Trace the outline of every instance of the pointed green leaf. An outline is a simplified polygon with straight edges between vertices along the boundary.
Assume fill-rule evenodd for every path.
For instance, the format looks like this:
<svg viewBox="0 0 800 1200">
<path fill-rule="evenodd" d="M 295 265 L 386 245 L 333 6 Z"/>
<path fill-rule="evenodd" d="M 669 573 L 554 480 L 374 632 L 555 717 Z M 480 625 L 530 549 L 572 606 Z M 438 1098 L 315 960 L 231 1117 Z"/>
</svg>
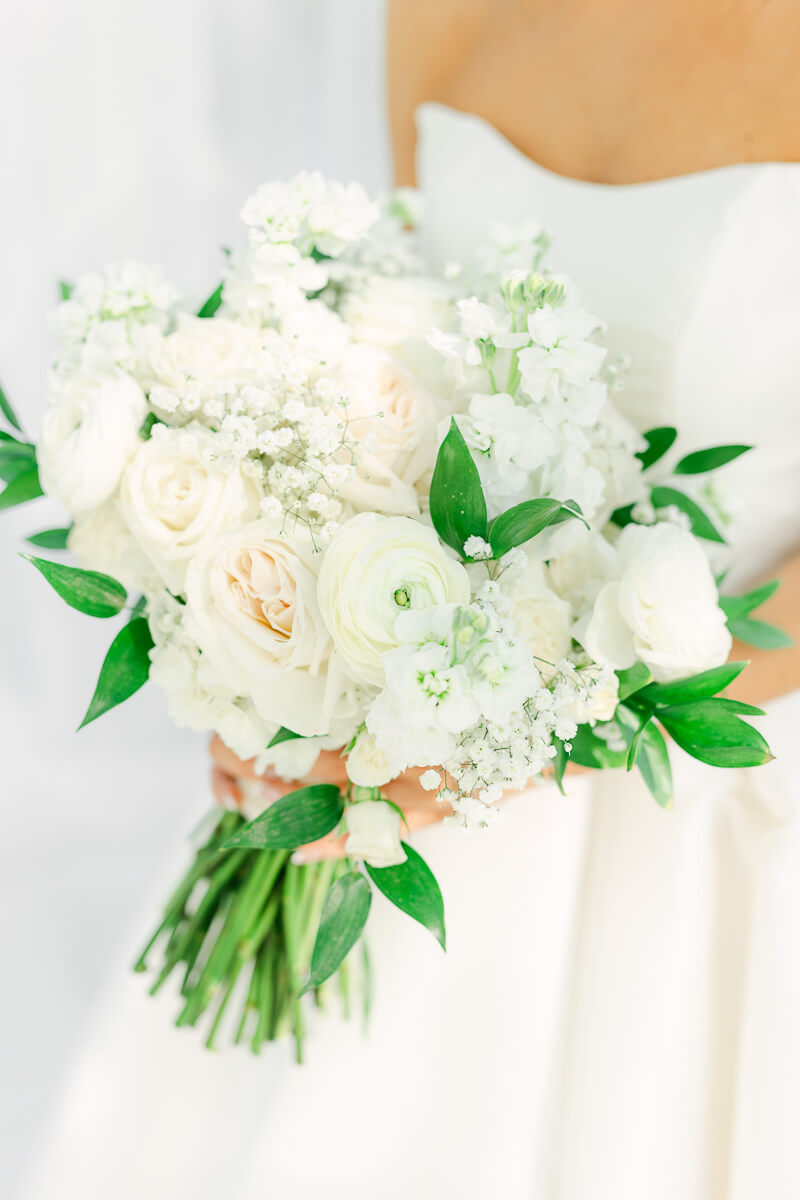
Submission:
<svg viewBox="0 0 800 1200">
<path fill-rule="evenodd" d="M 536 498 L 521 503 L 501 514 L 492 521 L 489 530 L 489 540 L 496 559 L 501 557 L 512 549 L 526 542 L 550 526 L 572 518 L 576 518 L 586 523 L 579 505 L 573 499 L 563 502 L 550 498 Z"/>
<path fill-rule="evenodd" d="M 728 619 L 727 625 L 732 635 L 740 641 L 763 650 L 785 649 L 794 645 L 794 641 L 785 631 L 770 623 L 746 617 Z"/>
<path fill-rule="evenodd" d="M 720 468 L 753 448 L 748 445 L 722 445 L 701 450 L 688 454 L 679 461 L 674 468 L 674 474 L 680 474 L 689 475 L 703 473 Z"/>
<path fill-rule="evenodd" d="M 463 556 L 465 543 L 471 535 L 487 540 L 487 518 L 486 505 L 477 466 L 455 420 L 451 419 L 450 429 L 439 449 L 430 489 L 430 515 L 437 533 L 442 540 Z"/>
<path fill-rule="evenodd" d="M 718 699 L 707 699 L 669 708 L 659 709 L 659 720 L 676 743 L 690 755 L 710 765 L 722 767 L 749 767 L 769 762 L 773 757 L 763 736 L 752 726 L 741 720 L 735 702 Z"/>
<path fill-rule="evenodd" d="M 280 727 L 269 742 L 266 749 L 269 749 L 287 741 L 300 739 L 303 735 L 298 734 L 285 727 Z"/>
<path fill-rule="evenodd" d="M 553 741 L 556 750 L 556 754 L 552 760 L 553 772 L 553 779 L 561 794 L 565 796 L 565 791 L 563 783 L 564 776 L 569 759 L 564 742 L 554 736 Z"/>
<path fill-rule="evenodd" d="M 124 607 L 127 597 L 126 589 L 116 580 L 105 574 L 73 567 L 28 555 L 20 556 L 33 564 L 68 605 L 92 617 L 105 618 L 115 616 Z"/>
<path fill-rule="evenodd" d="M 225 848 L 240 846 L 256 848 L 294 849 L 323 837 L 337 826 L 343 814 L 344 802 L 339 788 L 332 784 L 320 783 L 297 789 L 280 798 L 246 826 L 240 828 L 225 842 Z"/>
<path fill-rule="evenodd" d="M 326 896 L 312 953 L 309 980 L 303 991 L 316 988 L 337 970 L 362 933 L 369 913 L 371 901 L 371 890 L 367 880 L 360 872 L 353 871 L 335 880 Z"/>
<path fill-rule="evenodd" d="M 154 647 L 147 620 L 142 616 L 125 624 L 114 639 L 102 665 L 94 695 L 79 728 L 83 728 L 98 717 L 129 698 L 147 681 L 150 667 L 149 651 Z"/>
<path fill-rule="evenodd" d="M 625 767 L 627 759 L 627 751 L 612 749 L 604 738 L 600 737 L 596 731 L 590 725 L 584 724 L 578 726 L 577 732 L 571 743 L 570 759 L 579 765 L 594 769 L 605 769 Z"/>
<path fill-rule="evenodd" d="M 657 461 L 670 449 L 677 437 L 677 430 L 672 427 L 657 427 L 642 434 L 647 443 L 647 448 L 637 453 L 636 457 L 640 460 L 643 470 L 647 468 Z"/>
<path fill-rule="evenodd" d="M 720 666 L 669 684 L 652 683 L 642 691 L 640 698 L 650 704 L 661 706 L 677 705 L 700 699 L 711 698 L 727 688 L 739 675 L 746 666 L 747 662 L 729 662 Z"/>
<path fill-rule="evenodd" d="M 631 771 L 636 764 L 639 751 L 642 740 L 652 719 L 652 714 L 648 713 L 641 718 L 638 728 L 635 728 L 629 740 L 626 767 L 627 771 Z"/>
<path fill-rule="evenodd" d="M 621 529 L 633 522 L 633 514 L 634 504 L 629 504 L 615 510 L 611 513 L 610 520 Z"/>
<path fill-rule="evenodd" d="M 75 286 L 64 280 L 60 281 L 58 286 L 59 294 L 59 299 L 62 301 L 66 301 L 70 299 Z"/>
<path fill-rule="evenodd" d="M 618 698 L 621 701 L 638 692 L 650 682 L 651 676 L 649 669 L 642 663 L 637 662 L 630 668 L 616 671 L 619 684 Z"/>
<path fill-rule="evenodd" d="M 67 542 L 72 527 L 55 528 L 41 531 L 38 533 L 30 535 L 26 540 L 31 544 L 37 547 L 55 550 L 62 550 L 67 548 Z"/>
<path fill-rule="evenodd" d="M 10 425 L 17 430 L 21 432 L 22 428 L 18 418 L 1 385 L 0 387 L 0 411 Z"/>
<path fill-rule="evenodd" d="M 395 905 L 430 931 L 445 950 L 446 940 L 443 899 L 437 881 L 424 859 L 407 843 L 401 843 L 407 855 L 405 863 L 394 866 L 375 868 L 365 864 L 367 872 L 378 889 Z"/>
<path fill-rule="evenodd" d="M 35 465 L 15 475 L 0 494 L 0 510 L 7 509 L 36 498 L 43 494 L 39 479 L 38 470 Z"/>
<path fill-rule="evenodd" d="M 746 616 L 770 599 L 780 586 L 780 580 L 774 579 L 760 586 L 747 593 L 736 596 L 720 596 L 719 603 L 728 618 L 737 618 Z"/>
<path fill-rule="evenodd" d="M 677 490 L 669 487 L 660 486 L 652 488 L 651 495 L 651 500 L 654 507 L 658 508 L 675 506 L 689 517 L 691 530 L 696 536 L 725 544 L 725 539 L 717 529 L 707 515 L 694 500 Z"/>
<path fill-rule="evenodd" d="M 621 705 L 617 712 L 617 722 L 629 747 L 629 754 L 635 740 L 637 744 L 634 756 L 636 765 L 646 785 L 656 801 L 663 808 L 671 807 L 673 802 L 673 788 L 671 768 L 667 746 L 662 733 L 650 719 L 641 726 L 639 714 L 631 712 Z"/>
<path fill-rule="evenodd" d="M 201 318 L 212 318 L 218 310 L 222 302 L 223 286 L 221 283 L 210 295 L 198 311 L 197 315 Z"/>
</svg>

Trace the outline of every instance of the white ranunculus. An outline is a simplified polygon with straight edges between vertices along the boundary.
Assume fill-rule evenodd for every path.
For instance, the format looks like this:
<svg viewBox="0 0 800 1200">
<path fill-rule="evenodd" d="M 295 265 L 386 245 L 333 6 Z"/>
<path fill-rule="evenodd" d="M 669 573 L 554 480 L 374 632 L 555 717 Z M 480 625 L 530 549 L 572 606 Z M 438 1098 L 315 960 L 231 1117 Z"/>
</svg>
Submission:
<svg viewBox="0 0 800 1200">
<path fill-rule="evenodd" d="M 393 776 L 391 767 L 383 751 L 378 748 L 374 735 L 362 730 L 347 757 L 347 774 L 352 783 L 365 787 L 379 787 L 391 781 Z"/>
<path fill-rule="evenodd" d="M 161 586 L 162 582 L 152 564 L 138 544 L 121 516 L 117 499 L 110 499 L 98 507 L 76 515 L 68 539 L 68 546 L 83 568 L 107 574 L 120 581 L 128 590 L 150 592 Z"/>
<path fill-rule="evenodd" d="M 354 340 L 369 343 L 390 350 L 396 350 L 409 340 L 425 341 L 434 327 L 446 329 L 453 325 L 456 311 L 452 301 L 450 288 L 442 281 L 422 276 L 390 277 L 371 275 L 364 279 L 346 295 L 341 308 L 341 315 L 350 326 Z"/>
<path fill-rule="evenodd" d="M 344 851 L 352 858 L 362 859 L 372 867 L 381 868 L 403 863 L 407 857 L 400 840 L 400 815 L 392 806 L 382 800 L 364 801 L 348 806 L 345 817 L 348 834 Z"/>
<path fill-rule="evenodd" d="M 349 433 L 356 444 L 353 451 L 355 471 L 340 488 L 340 495 L 357 509 L 400 515 L 417 515 L 420 510 L 415 485 L 433 468 L 435 457 L 435 429 L 437 414 L 433 400 L 411 375 L 400 367 L 388 353 L 374 346 L 354 345 L 345 352 L 335 379 L 345 394 Z"/>
<path fill-rule="evenodd" d="M 397 646 L 396 623 L 401 612 L 446 604 L 464 604 L 470 600 L 470 585 L 466 570 L 440 542 L 433 530 L 407 517 L 388 517 L 362 512 L 344 523 L 325 553 L 317 584 L 320 610 L 338 652 L 351 674 L 361 682 L 381 686 L 384 679 L 383 655 Z"/>
<path fill-rule="evenodd" d="M 222 383 L 247 380 L 255 375 L 264 358 L 260 337 L 256 331 L 238 323 L 218 317 L 210 319 L 187 316 L 180 317 L 178 328 L 172 333 L 159 339 L 149 352 L 149 370 L 156 384 L 173 391 L 180 392 L 189 386 L 204 389 Z"/>
<path fill-rule="evenodd" d="M 722 664 L 728 656 L 732 641 L 723 611 L 719 608 L 717 588 L 707 559 L 692 533 L 667 523 L 651 526 L 627 525 L 617 543 L 621 574 L 619 580 L 605 585 L 599 593 L 583 641 L 588 652 L 597 662 L 608 662 L 617 669 L 631 667 L 636 660 L 644 661 L 658 682 L 670 682 Z"/>
<path fill-rule="evenodd" d="M 224 463 L 215 458 L 215 436 L 203 426 L 195 424 L 180 428 L 156 426 L 150 439 L 142 444 L 123 476 L 120 491 L 120 508 L 125 522 L 169 589 L 175 594 L 182 593 L 187 564 L 192 557 L 228 529 L 249 523 L 258 516 L 262 490 L 257 481 L 244 472 L 240 463 Z"/>
<path fill-rule="evenodd" d="M 538 670 L 546 681 L 552 677 L 556 663 L 568 653 L 571 643 L 572 613 L 569 604 L 548 586 L 543 563 L 530 559 L 522 571 L 514 571 L 505 589 L 510 599 L 510 615 L 517 639 L 525 644 L 534 656 Z"/>
<path fill-rule="evenodd" d="M 75 373 L 61 383 L 55 402 L 45 415 L 37 451 L 40 480 L 45 493 L 62 501 L 72 513 L 80 513 L 99 506 L 115 492 L 123 471 L 139 445 L 138 432 L 148 410 L 144 394 L 133 378 L 119 370 L 101 374 Z"/>
<path fill-rule="evenodd" d="M 328 662 L 330 639 L 321 618 L 316 597 L 316 560 L 310 538 L 282 535 L 279 523 L 261 520 L 228 532 L 191 559 L 186 577 L 186 626 L 215 671 L 238 696 L 250 697 L 263 720 L 287 727 L 304 736 L 325 733 L 324 718 L 329 683 Z"/>
</svg>

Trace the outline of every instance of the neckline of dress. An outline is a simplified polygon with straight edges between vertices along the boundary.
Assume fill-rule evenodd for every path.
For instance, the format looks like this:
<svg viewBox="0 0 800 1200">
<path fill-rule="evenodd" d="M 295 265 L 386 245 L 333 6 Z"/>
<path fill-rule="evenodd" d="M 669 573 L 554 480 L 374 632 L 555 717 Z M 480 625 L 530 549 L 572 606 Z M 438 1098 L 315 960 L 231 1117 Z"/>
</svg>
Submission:
<svg viewBox="0 0 800 1200">
<path fill-rule="evenodd" d="M 726 164 L 673 176 L 627 183 L 607 183 L 568 176 L 546 167 L 522 151 L 493 125 L 480 116 L 459 110 L 438 102 L 428 101 L 418 106 L 414 115 L 419 125 L 430 115 L 444 116 L 459 123 L 471 125 L 481 130 L 510 154 L 557 185 L 575 189 L 592 190 L 606 194 L 644 192 L 656 189 L 671 189 L 694 182 L 763 171 L 770 168 L 785 169 L 800 169 L 800 162 L 775 160 Z"/>
</svg>

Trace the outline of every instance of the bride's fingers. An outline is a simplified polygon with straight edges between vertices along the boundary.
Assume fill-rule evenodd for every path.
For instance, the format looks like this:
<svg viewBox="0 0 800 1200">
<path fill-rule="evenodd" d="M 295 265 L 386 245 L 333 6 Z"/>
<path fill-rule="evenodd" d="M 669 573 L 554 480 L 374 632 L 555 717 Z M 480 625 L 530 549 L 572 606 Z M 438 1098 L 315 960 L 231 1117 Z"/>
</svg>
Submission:
<svg viewBox="0 0 800 1200">
<path fill-rule="evenodd" d="M 262 775 L 255 772 L 255 759 L 242 760 L 230 750 L 218 736 L 214 734 L 210 743 L 210 753 L 216 765 L 234 778 L 256 780 L 273 779 L 277 777 L 274 769 L 268 768 Z M 308 775 L 313 780 L 334 783 L 341 786 L 347 781 L 346 764 L 339 751 L 328 751 L 320 753 Z"/>
<path fill-rule="evenodd" d="M 211 772 L 212 789 L 215 800 L 221 807 L 229 809 L 237 809 L 241 806 L 242 793 L 234 778 L 221 768 L 215 766 Z"/>
</svg>

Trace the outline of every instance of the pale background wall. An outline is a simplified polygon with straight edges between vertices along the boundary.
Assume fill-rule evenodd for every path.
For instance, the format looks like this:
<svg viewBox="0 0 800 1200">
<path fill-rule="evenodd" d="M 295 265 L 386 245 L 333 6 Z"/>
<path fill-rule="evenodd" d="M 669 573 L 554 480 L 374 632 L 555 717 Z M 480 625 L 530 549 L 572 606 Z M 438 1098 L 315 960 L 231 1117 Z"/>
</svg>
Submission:
<svg viewBox="0 0 800 1200">
<path fill-rule="evenodd" d="M 218 246 L 235 240 L 240 203 L 259 183 L 309 166 L 378 187 L 389 181 L 389 153 L 384 119 L 383 0 L 27 0 L 4 6 L 0 24 L 0 378 L 30 431 L 38 430 L 49 347 L 46 319 L 59 280 L 125 256 L 161 261 L 181 288 L 205 295 L 218 281 Z M 30 1157 L 110 976 L 122 970 L 135 932 L 143 932 L 173 868 L 181 839 L 208 804 L 203 739 L 171 728 L 157 692 L 148 690 L 79 735 L 73 732 L 89 698 L 112 630 L 65 607 L 15 554 L 25 534 L 61 522 L 57 508 L 41 500 L 0 519 L 0 773 L 3 816 L 0 839 L 0 1075 L 2 1081 L 0 1193 L 5 1194 Z"/>
</svg>

